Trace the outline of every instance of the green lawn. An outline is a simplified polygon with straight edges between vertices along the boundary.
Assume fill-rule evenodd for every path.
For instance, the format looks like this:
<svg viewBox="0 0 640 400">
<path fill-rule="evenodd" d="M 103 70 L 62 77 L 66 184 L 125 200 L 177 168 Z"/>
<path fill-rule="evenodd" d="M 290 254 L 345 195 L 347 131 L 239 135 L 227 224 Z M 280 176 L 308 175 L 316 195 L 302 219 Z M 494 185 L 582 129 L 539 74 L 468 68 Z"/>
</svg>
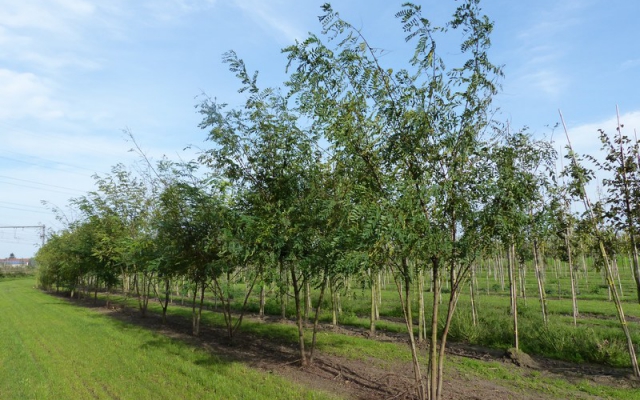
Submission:
<svg viewBox="0 0 640 400">
<path fill-rule="evenodd" d="M 33 289 L 34 279 L 0 280 L 0 399 L 177 399 L 255 399 L 328 398 L 326 394 L 311 392 L 272 375 L 257 371 L 238 363 L 228 362 L 185 344 L 112 319 L 85 308 L 77 307 L 63 300 Z"/>
</svg>

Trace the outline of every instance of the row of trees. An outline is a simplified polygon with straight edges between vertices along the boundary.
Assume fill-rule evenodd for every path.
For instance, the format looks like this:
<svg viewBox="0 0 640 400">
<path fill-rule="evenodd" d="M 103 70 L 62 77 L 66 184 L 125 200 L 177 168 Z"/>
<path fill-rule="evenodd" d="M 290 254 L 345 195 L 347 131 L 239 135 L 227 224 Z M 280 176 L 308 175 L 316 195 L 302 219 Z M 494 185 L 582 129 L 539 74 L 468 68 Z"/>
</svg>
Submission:
<svg viewBox="0 0 640 400">
<path fill-rule="evenodd" d="M 407 3 L 397 14 L 409 41 L 415 42 L 415 52 L 408 64 L 396 71 L 381 64 L 380 51 L 371 46 L 362 33 L 340 17 L 329 5 L 323 5 L 322 38 L 314 35 L 285 49 L 291 74 L 285 89 L 260 89 L 257 78 L 232 51 L 223 58 L 240 82 L 240 92 L 247 94 L 244 106 L 235 110 L 209 97 L 199 107 L 212 147 L 190 163 L 150 162 L 140 150 L 144 165 L 135 173 L 118 164 L 108 176 L 96 178 L 97 190 L 72 201 L 82 216 L 52 236 L 38 254 L 41 286 L 69 290 L 72 295 L 81 288 L 117 290 L 137 298 L 142 316 L 153 297 L 162 305 L 164 318 L 172 291 L 190 295 L 193 313 L 193 333 L 197 336 L 206 291 L 212 293 L 221 303 L 230 339 L 241 324 L 242 314 L 232 313 L 232 283 L 246 282 L 242 310 L 254 289 L 258 289 L 262 315 L 267 293 L 274 288 L 285 317 L 288 297 L 294 301 L 302 366 L 313 361 L 313 347 L 305 349 L 305 319 L 310 316 L 312 290 L 317 292 L 314 329 L 325 293 L 330 291 L 333 304 L 340 290 L 353 276 L 361 276 L 371 287 L 371 331 L 375 334 L 377 298 L 382 270 L 391 274 L 397 286 L 411 346 L 416 389 L 419 398 L 441 399 L 446 341 L 460 293 L 477 263 L 499 251 L 507 254 L 516 347 L 517 340 L 517 266 L 526 259 L 534 260 L 541 304 L 546 321 L 542 258 L 544 248 L 563 248 L 568 261 L 595 248 L 605 267 L 614 241 L 622 238 L 632 254 L 640 302 L 640 283 L 635 240 L 639 221 L 640 187 L 638 142 L 620 135 L 612 138 L 602 131 L 602 139 L 609 155 L 599 166 L 614 177 L 604 182 L 608 195 L 581 216 L 569 212 L 573 201 L 586 198 L 585 185 L 593 175 L 572 152 L 562 180 L 554 173 L 557 156 L 550 144 L 492 121 L 491 101 L 503 72 L 488 60 L 492 23 L 481 12 L 478 0 L 465 0 L 453 12 L 451 20 L 439 27 L 432 24 L 417 5 Z M 446 65 L 435 45 L 444 35 L 461 37 L 461 60 L 453 67 Z M 425 316 L 423 278 L 429 274 L 433 294 L 432 315 Z M 415 342 L 430 333 L 426 375 Z M 439 308 L 443 281 L 451 291 L 444 311 Z M 418 304 L 419 338 L 414 337 L 414 308 Z M 447 316 L 439 325 L 439 312 Z"/>
</svg>

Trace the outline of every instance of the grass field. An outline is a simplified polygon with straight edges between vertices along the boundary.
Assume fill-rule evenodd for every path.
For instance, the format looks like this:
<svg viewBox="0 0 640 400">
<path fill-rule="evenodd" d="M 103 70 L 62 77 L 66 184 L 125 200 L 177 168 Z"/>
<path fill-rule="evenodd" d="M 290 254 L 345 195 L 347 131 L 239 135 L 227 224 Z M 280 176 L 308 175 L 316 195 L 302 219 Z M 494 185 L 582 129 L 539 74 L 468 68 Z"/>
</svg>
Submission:
<svg viewBox="0 0 640 400">
<path fill-rule="evenodd" d="M 84 399 L 88 398 L 153 399 L 173 398 L 190 399 L 204 398 L 225 399 L 267 399 L 331 398 L 329 394 L 308 391 L 276 376 L 251 369 L 239 363 L 226 361 L 185 343 L 156 334 L 136 325 L 124 323 L 89 308 L 79 307 L 72 302 L 34 290 L 32 278 L 0 280 L 0 308 L 3 312 L 0 327 L 0 399 Z M 500 387 L 507 387 L 522 393 L 539 393 L 546 398 L 583 398 L 640 399 L 640 390 L 606 385 L 585 380 L 566 380 L 543 373 L 510 367 L 496 362 L 489 363 L 460 357 L 448 357 L 447 372 L 489 382 Z M 319 335 L 318 346 L 321 351 L 342 357 L 384 362 L 407 362 L 410 355 L 405 343 L 384 343 L 360 337 L 324 331 Z M 296 341 L 296 329 L 292 324 L 262 323 L 248 319 L 243 329 L 258 337 L 292 343 Z M 169 308 L 169 319 L 188 319 L 190 309 L 175 306 Z M 221 325 L 221 315 L 205 311 L 202 322 L 208 325 Z M 159 306 L 150 303 L 151 312 L 159 312 Z"/>
<path fill-rule="evenodd" d="M 33 289 L 34 279 L 0 279 L 0 399 L 205 399 L 255 399 L 330 398 L 323 393 L 311 392 L 272 375 L 251 369 L 238 363 L 228 362 L 188 345 L 115 320 L 85 308 L 77 307 L 61 299 Z"/>
</svg>

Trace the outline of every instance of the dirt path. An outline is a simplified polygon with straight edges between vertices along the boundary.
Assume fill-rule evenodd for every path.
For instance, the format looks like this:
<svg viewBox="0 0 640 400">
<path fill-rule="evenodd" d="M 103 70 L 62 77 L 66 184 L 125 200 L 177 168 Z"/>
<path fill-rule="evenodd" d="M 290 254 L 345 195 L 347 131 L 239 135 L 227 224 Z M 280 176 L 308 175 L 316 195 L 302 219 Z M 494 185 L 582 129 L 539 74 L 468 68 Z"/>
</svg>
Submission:
<svg viewBox="0 0 640 400">
<path fill-rule="evenodd" d="M 196 338 L 190 335 L 192 321 L 171 315 L 166 325 L 162 325 L 160 316 L 151 314 L 141 319 L 136 311 L 99 307 L 95 309 L 119 320 L 141 326 L 161 334 L 187 342 L 230 360 L 242 362 L 253 367 L 275 374 L 308 387 L 333 393 L 346 398 L 357 399 L 414 399 L 411 364 L 402 362 L 387 362 L 379 360 L 355 360 L 316 351 L 314 364 L 305 368 L 298 367 L 297 344 L 285 343 L 265 339 L 240 330 L 233 345 L 229 344 L 223 329 L 201 326 L 201 336 Z M 540 376 L 563 379 L 572 382 L 587 380 L 600 384 L 621 388 L 640 388 L 640 381 L 630 376 L 631 369 L 617 369 L 599 365 L 575 364 L 533 356 L 534 362 L 527 367 L 518 367 L 500 351 L 451 342 L 448 346 L 448 355 L 455 357 L 464 357 L 497 362 L 519 369 L 525 376 L 535 371 Z M 522 399 L 529 400 L 551 398 L 548 394 L 537 391 L 527 393 L 515 386 L 481 378 L 450 368 L 444 379 L 444 399 L 452 400 L 465 399 Z M 346 334 L 367 336 L 366 331 L 356 328 L 334 328 L 326 325 L 321 328 Z M 407 343 L 404 335 L 395 334 L 380 334 L 375 340 Z M 578 393 L 575 398 L 591 399 L 597 398 Z"/>
</svg>

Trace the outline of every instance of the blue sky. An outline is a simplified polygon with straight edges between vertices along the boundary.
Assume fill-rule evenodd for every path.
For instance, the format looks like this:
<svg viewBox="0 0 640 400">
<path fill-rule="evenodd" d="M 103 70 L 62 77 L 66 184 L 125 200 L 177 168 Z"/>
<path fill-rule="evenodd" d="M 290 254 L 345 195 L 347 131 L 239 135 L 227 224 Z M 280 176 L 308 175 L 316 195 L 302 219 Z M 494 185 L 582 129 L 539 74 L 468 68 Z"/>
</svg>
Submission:
<svg viewBox="0 0 640 400">
<path fill-rule="evenodd" d="M 0 0 L 0 226 L 44 225 L 58 230 L 61 226 L 41 203 L 41 199 L 63 208 L 70 199 L 93 189 L 93 173 L 106 174 L 115 163 L 131 164 L 135 159 L 122 131 L 128 128 L 151 156 L 190 159 L 196 152 L 183 150 L 188 144 L 206 148 L 205 133 L 196 126 L 201 120 L 194 107 L 202 93 L 239 106 L 243 98 L 237 93 L 238 83 L 220 59 L 223 53 L 233 48 L 252 70 L 259 70 L 262 86 L 279 86 L 285 78 L 285 58 L 279 50 L 312 32 L 319 33 L 320 1 L 297 0 L 118 0 L 100 1 L 78 0 Z M 615 130 L 615 108 L 618 103 L 627 134 L 640 127 L 640 35 L 637 29 L 640 2 L 592 0 L 536 1 L 484 0 L 482 7 L 495 23 L 492 54 L 494 64 L 504 64 L 503 90 L 494 103 L 501 109 L 496 118 L 509 121 L 514 130 L 527 125 L 535 135 L 549 135 L 562 108 L 575 145 L 580 151 L 594 153 L 599 147 L 596 129 Z M 373 45 L 388 50 L 383 62 L 395 64 L 406 61 L 410 46 L 404 43 L 402 30 L 394 15 L 403 1 L 373 0 L 332 1 L 333 8 L 359 28 Z M 33 255 L 40 240 L 37 229 L 0 229 L 0 257 Z M 435 22 L 442 22 L 456 4 L 450 0 L 417 1 Z M 454 56 L 459 49 L 443 43 L 438 50 Z M 561 146 L 562 133 L 558 129 L 553 135 Z"/>
</svg>

